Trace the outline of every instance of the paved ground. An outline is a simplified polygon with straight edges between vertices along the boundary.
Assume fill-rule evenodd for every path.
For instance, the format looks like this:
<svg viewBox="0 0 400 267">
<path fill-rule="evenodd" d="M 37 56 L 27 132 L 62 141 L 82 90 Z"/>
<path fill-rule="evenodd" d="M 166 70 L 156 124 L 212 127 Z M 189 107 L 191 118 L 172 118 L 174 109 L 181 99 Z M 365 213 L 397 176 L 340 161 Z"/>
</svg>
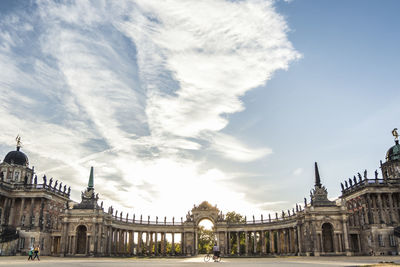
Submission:
<svg viewBox="0 0 400 267">
<path fill-rule="evenodd" d="M 0 257 L 0 267 L 6 266 L 15 267 L 33 265 L 50 267 L 71 267 L 75 266 L 96 267 L 116 266 L 114 267 L 137 266 L 176 266 L 180 267 L 191 266 L 213 266 L 218 265 L 240 267 L 274 266 L 285 267 L 293 266 L 297 267 L 310 266 L 314 267 L 321 266 L 361 266 L 371 264 L 376 264 L 383 261 L 388 262 L 394 262 L 400 264 L 400 256 L 384 257 L 289 257 L 267 258 L 223 258 L 221 262 L 217 263 L 212 262 L 204 263 L 203 257 L 183 258 L 167 258 L 163 259 L 157 258 L 152 258 L 148 259 L 144 258 L 70 258 L 45 257 L 41 257 L 41 261 L 28 262 L 26 257 L 17 256 L 13 257 L 3 257 Z"/>
</svg>

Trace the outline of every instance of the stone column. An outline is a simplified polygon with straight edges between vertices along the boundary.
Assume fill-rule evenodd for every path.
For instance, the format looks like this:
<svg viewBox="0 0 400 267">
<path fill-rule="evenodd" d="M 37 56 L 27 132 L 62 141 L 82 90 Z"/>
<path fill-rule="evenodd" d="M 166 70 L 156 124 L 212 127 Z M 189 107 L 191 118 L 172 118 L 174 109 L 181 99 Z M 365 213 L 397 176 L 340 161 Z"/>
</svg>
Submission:
<svg viewBox="0 0 400 267">
<path fill-rule="evenodd" d="M 300 254 L 300 242 L 299 237 L 300 239 L 299 230 L 300 226 L 298 226 L 293 229 L 294 240 L 295 254 L 295 255 L 299 256 Z"/>
<path fill-rule="evenodd" d="M 134 255 L 134 232 L 131 230 L 129 230 L 129 253 L 130 255 Z"/>
<path fill-rule="evenodd" d="M 32 219 L 34 216 L 34 211 L 35 207 L 34 206 L 35 202 L 35 198 L 31 198 L 30 212 L 29 221 L 29 228 L 30 228 L 35 225 L 35 221 L 32 221 Z"/>
<path fill-rule="evenodd" d="M 142 232 L 140 231 L 138 231 L 138 235 L 137 248 L 136 254 L 139 255 L 143 254 L 142 253 Z"/>
<path fill-rule="evenodd" d="M 100 225 L 99 226 L 98 243 L 98 250 L 97 248 L 98 253 L 101 253 L 104 257 L 105 253 L 105 240 L 104 236 L 105 236 L 104 230 L 105 232 L 104 225 L 102 224 Z"/>
<path fill-rule="evenodd" d="M 257 231 L 254 231 L 253 234 L 254 234 L 253 247 L 253 253 L 256 254 L 257 252 Z"/>
<path fill-rule="evenodd" d="M 64 255 L 68 253 L 69 246 L 68 248 L 68 243 L 69 239 L 68 232 L 69 224 L 67 223 L 61 222 L 62 225 L 61 230 L 60 250 L 60 256 L 66 256 Z M 25 219 L 26 221 L 26 218 Z"/>
<path fill-rule="evenodd" d="M 369 220 L 368 209 L 366 205 L 365 205 L 362 210 L 365 223 L 365 224 L 369 225 Z"/>
<path fill-rule="evenodd" d="M 296 231 L 297 230 L 296 232 L 297 242 L 296 241 L 298 254 L 299 256 L 301 252 L 302 254 L 302 241 L 301 228 L 298 224 Z"/>
<path fill-rule="evenodd" d="M 154 235 L 155 235 L 154 242 L 155 243 L 154 246 L 154 253 L 157 257 L 158 253 L 158 232 L 155 232 Z"/>
<path fill-rule="evenodd" d="M 374 216 L 372 208 L 371 198 L 370 194 L 366 194 L 366 198 L 368 209 L 368 220 L 370 224 L 374 224 Z"/>
<path fill-rule="evenodd" d="M 6 211 L 9 200 L 10 199 L 6 198 L 5 197 L 2 210 L 1 219 L 1 225 L 5 224 L 5 219 Z"/>
<path fill-rule="evenodd" d="M 21 225 L 22 227 L 22 219 L 24 212 L 25 198 L 22 198 L 21 201 L 21 205 L 19 217 L 17 224 L 17 225 Z M 24 224 L 25 224 L 26 218 L 25 216 Z"/>
<path fill-rule="evenodd" d="M 248 233 L 249 232 L 245 231 L 245 254 L 247 257 L 248 253 Z"/>
<path fill-rule="evenodd" d="M 151 232 L 149 233 L 150 237 L 149 235 L 149 239 L 148 252 L 150 256 L 153 252 L 152 249 L 153 251 L 153 232 Z"/>
<path fill-rule="evenodd" d="M 15 204 L 15 198 L 12 198 L 11 202 L 10 211 L 8 219 L 8 225 L 12 225 L 13 223 L 14 216 Z"/>
<path fill-rule="evenodd" d="M 186 255 L 186 244 L 185 239 L 186 237 L 184 232 L 182 232 L 181 235 L 181 253 L 182 255 Z"/>
<path fill-rule="evenodd" d="M 117 255 L 118 249 L 118 240 L 117 229 L 112 228 L 112 253 L 113 255 Z"/>
<path fill-rule="evenodd" d="M 225 234 L 225 246 L 224 253 L 225 255 L 229 255 L 230 253 L 229 254 L 230 240 L 230 236 L 228 231 L 226 231 Z"/>
<path fill-rule="evenodd" d="M 393 204 L 393 200 L 392 193 L 388 193 L 389 206 L 390 218 L 390 223 L 392 222 L 397 223 L 397 219 L 395 213 L 394 214 Z"/>
<path fill-rule="evenodd" d="M 333 252 L 336 253 L 338 252 L 338 248 L 337 243 L 338 243 L 337 240 L 337 235 L 333 230 L 332 239 L 333 237 L 332 243 L 333 241 Z"/>
<path fill-rule="evenodd" d="M 107 251 L 109 256 L 113 255 L 112 254 L 112 227 L 110 226 L 106 227 L 108 228 L 108 236 Z"/>
<path fill-rule="evenodd" d="M 270 252 L 272 255 L 275 251 L 274 246 L 274 232 L 271 230 L 269 230 L 269 238 L 270 248 Z"/>
<path fill-rule="evenodd" d="M 343 232 L 344 244 L 344 248 L 347 256 L 350 256 L 351 254 L 349 244 L 349 239 L 347 225 L 346 221 L 343 218 Z"/>
<path fill-rule="evenodd" d="M 72 255 L 75 255 L 76 253 L 76 244 L 77 246 L 76 242 L 77 244 L 76 240 L 76 236 L 74 234 L 72 237 Z"/>
<path fill-rule="evenodd" d="M 193 249 L 194 255 L 198 255 L 198 231 L 196 227 L 194 234 L 194 240 Z M 217 232 L 217 237 L 219 238 L 218 234 Z"/>
<path fill-rule="evenodd" d="M 166 256 L 167 248 L 167 234 L 165 231 L 163 234 L 163 256 Z"/>
<path fill-rule="evenodd" d="M 130 237 L 129 232 L 131 231 L 127 230 L 124 230 L 124 253 L 125 255 L 129 255 L 130 253 L 130 246 L 129 239 Z"/>
<path fill-rule="evenodd" d="M 175 250 L 174 235 L 176 233 L 172 232 L 171 234 L 172 238 L 171 243 L 171 255 L 175 255 Z"/>
<path fill-rule="evenodd" d="M 236 232 L 236 236 L 237 238 L 236 237 L 237 245 L 237 255 L 240 255 L 240 232 L 238 232 L 240 231 Z"/>
<path fill-rule="evenodd" d="M 277 243 L 277 252 L 278 254 L 282 254 L 281 245 L 281 230 L 277 230 L 277 241 L 276 239 Z"/>
<path fill-rule="evenodd" d="M 378 210 L 379 218 L 379 222 L 377 223 L 385 222 L 387 221 L 385 217 L 384 219 L 382 200 L 381 195 L 381 193 L 378 193 L 377 195 L 377 199 L 379 208 Z"/>
<path fill-rule="evenodd" d="M 265 236 L 265 232 L 263 229 L 261 232 L 261 254 L 264 255 L 266 254 L 266 247 Z"/>
</svg>

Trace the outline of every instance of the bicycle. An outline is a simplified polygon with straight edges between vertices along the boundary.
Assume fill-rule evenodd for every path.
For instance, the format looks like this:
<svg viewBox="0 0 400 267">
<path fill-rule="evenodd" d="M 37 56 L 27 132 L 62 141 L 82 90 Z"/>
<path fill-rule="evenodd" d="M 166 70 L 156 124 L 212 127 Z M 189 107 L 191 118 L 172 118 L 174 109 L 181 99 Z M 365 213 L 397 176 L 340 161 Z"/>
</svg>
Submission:
<svg viewBox="0 0 400 267">
<path fill-rule="evenodd" d="M 219 256 L 210 255 L 210 253 L 206 253 L 208 254 L 204 256 L 204 261 L 207 262 L 209 262 L 212 258 L 214 261 L 215 262 L 219 262 L 221 261 L 221 257 Z"/>
</svg>

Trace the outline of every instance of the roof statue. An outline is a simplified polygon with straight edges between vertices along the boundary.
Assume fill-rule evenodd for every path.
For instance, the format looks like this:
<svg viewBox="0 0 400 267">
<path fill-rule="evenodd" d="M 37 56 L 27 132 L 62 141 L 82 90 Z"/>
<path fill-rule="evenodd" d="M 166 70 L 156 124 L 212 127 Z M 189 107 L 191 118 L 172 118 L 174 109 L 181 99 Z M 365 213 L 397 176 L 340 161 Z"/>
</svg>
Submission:
<svg viewBox="0 0 400 267">
<path fill-rule="evenodd" d="M 10 151 L 5 157 L 3 161 L 9 164 L 13 164 L 20 165 L 27 167 L 29 166 L 29 162 L 28 158 L 24 153 L 20 151 L 20 149 L 22 146 L 21 138 L 18 134 L 15 140 L 16 140 L 16 150 L 14 151 Z"/>
<path fill-rule="evenodd" d="M 392 130 L 392 134 L 395 138 L 395 141 L 398 141 L 399 139 L 399 135 L 397 131 L 399 129 L 395 128 Z"/>
<path fill-rule="evenodd" d="M 22 148 L 21 137 L 19 135 L 19 133 L 16 138 L 16 143 L 17 141 L 16 148 L 17 146 L 17 150 L 18 152 L 21 146 Z"/>
</svg>

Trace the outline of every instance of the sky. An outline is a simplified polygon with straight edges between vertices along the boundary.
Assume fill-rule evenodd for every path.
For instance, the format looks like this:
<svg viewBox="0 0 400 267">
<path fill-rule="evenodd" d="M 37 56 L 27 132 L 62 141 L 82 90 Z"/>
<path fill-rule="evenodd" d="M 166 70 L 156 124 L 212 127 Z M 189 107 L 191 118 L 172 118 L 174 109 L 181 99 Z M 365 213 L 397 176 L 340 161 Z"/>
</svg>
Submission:
<svg viewBox="0 0 400 267">
<path fill-rule="evenodd" d="M 273 213 L 292 208 L 306 198 L 314 184 L 314 162 L 318 162 L 322 181 L 333 200 L 340 196 L 340 182 L 367 169 L 371 178 L 393 142 L 392 129 L 399 126 L 400 36 L 399 1 L 250 0 L 211 0 L 53 1 L 12 1 L 2 0 L 0 7 L 0 156 L 15 149 L 15 136 L 21 135 L 24 150 L 39 178 L 45 174 L 72 187 L 72 200 L 80 201 L 80 192 L 86 188 L 91 165 L 95 174 L 95 189 L 104 205 L 126 213 L 155 217 L 184 217 L 189 209 L 205 200 L 226 212 L 235 211 L 247 216 Z"/>
</svg>

